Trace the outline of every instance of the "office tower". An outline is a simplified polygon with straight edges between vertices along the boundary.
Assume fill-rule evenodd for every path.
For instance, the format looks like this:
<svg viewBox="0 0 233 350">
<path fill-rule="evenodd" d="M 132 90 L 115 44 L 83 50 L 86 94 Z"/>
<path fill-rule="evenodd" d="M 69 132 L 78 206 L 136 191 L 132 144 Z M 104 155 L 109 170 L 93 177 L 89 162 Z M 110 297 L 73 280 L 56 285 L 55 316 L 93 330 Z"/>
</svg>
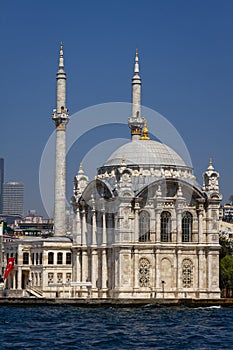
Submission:
<svg viewBox="0 0 233 350">
<path fill-rule="evenodd" d="M 24 196 L 24 186 L 22 183 L 14 182 L 8 182 L 3 184 L 3 197 L 2 195 L 3 201 L 3 214 L 6 215 L 19 215 L 23 216 Z"/>
<path fill-rule="evenodd" d="M 1 214 L 3 209 L 2 206 L 2 197 L 3 191 L 4 175 L 4 159 L 2 158 L 0 158 L 0 212 Z"/>
</svg>

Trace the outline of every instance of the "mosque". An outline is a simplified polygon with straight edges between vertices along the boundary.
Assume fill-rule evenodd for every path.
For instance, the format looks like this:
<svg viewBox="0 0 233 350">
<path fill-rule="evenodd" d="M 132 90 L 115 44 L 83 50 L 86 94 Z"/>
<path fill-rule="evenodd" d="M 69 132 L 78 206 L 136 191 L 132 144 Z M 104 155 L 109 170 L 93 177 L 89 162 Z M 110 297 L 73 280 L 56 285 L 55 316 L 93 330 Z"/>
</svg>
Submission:
<svg viewBox="0 0 233 350">
<path fill-rule="evenodd" d="M 81 165 L 74 179 L 74 187 L 71 202 L 74 214 L 72 239 L 67 237 L 65 232 L 66 178 L 66 125 L 70 121 L 66 104 L 66 74 L 64 68 L 63 49 L 61 44 L 57 77 L 57 105 L 52 117 L 56 128 L 56 147 L 54 236 L 49 238 L 26 239 L 5 243 L 5 255 L 15 257 L 15 266 L 6 283 L 7 290 L 23 291 L 38 297 L 111 298 L 177 298 L 216 299 L 220 298 L 219 280 L 219 209 L 221 198 L 218 181 L 220 175 L 215 171 L 211 160 L 203 176 L 203 187 L 197 183 L 193 171 L 176 152 L 166 145 L 150 139 L 146 121 L 141 115 L 141 78 L 139 72 L 138 51 L 136 53 L 132 83 L 132 114 L 128 121 L 131 136 L 131 140 L 119 148 L 99 167 L 95 179 L 90 182 Z"/>
</svg>

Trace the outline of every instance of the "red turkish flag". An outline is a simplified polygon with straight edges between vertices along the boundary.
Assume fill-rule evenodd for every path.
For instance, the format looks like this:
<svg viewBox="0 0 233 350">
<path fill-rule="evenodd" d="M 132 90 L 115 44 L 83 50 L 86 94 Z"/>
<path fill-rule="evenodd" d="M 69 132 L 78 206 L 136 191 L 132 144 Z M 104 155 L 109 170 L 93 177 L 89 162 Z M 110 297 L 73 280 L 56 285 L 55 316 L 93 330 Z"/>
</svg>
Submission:
<svg viewBox="0 0 233 350">
<path fill-rule="evenodd" d="M 6 267 L 6 269 L 4 274 L 4 278 L 5 280 L 8 276 L 10 272 L 14 267 L 14 259 L 15 258 L 11 257 L 9 258 L 8 259 L 8 263 Z"/>
</svg>

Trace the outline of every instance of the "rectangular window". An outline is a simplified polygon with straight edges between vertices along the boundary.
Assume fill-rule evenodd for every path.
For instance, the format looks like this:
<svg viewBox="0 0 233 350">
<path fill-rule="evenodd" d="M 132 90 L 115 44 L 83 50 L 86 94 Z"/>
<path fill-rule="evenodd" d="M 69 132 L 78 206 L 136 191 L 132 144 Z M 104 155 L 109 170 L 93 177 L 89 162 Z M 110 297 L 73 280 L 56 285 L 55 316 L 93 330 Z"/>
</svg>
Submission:
<svg viewBox="0 0 233 350">
<path fill-rule="evenodd" d="M 67 253 L 66 254 L 66 264 L 71 264 L 71 253 L 69 252 Z"/>
<path fill-rule="evenodd" d="M 63 279 L 62 273 L 57 273 L 57 281 L 58 283 L 62 283 Z"/>
<path fill-rule="evenodd" d="M 66 282 L 70 282 L 71 280 L 71 273 L 66 273 Z"/>
<path fill-rule="evenodd" d="M 54 281 L 54 274 L 52 273 L 48 273 L 48 283 L 53 283 Z"/>
<path fill-rule="evenodd" d="M 29 253 L 28 252 L 24 252 L 23 255 L 23 264 L 29 264 Z"/>
<path fill-rule="evenodd" d="M 53 252 L 49 252 L 48 255 L 48 264 L 54 264 L 54 253 Z"/>
<path fill-rule="evenodd" d="M 63 253 L 59 252 L 57 254 L 57 264 L 62 264 L 63 262 Z"/>
</svg>

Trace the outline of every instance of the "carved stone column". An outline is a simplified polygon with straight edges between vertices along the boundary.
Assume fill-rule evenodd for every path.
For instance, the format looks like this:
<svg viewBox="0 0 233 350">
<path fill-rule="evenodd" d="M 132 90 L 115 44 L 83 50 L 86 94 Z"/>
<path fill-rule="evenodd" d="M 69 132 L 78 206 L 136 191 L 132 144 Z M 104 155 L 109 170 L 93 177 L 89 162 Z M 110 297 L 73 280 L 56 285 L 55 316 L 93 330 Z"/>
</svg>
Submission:
<svg viewBox="0 0 233 350">
<path fill-rule="evenodd" d="M 94 207 L 92 210 L 92 245 L 96 246 L 97 245 L 96 232 L 96 212 Z"/>
<path fill-rule="evenodd" d="M 134 289 L 136 293 L 139 287 L 139 257 L 138 250 L 136 247 L 134 250 L 134 279 Z"/>
<path fill-rule="evenodd" d="M 198 284 L 199 292 L 202 292 L 206 287 L 205 280 L 206 282 L 205 273 L 205 254 L 203 249 L 200 249 L 198 252 Z"/>
<path fill-rule="evenodd" d="M 74 238 L 75 243 L 80 244 L 81 244 L 82 239 L 81 234 L 81 222 L 80 213 L 80 209 L 81 208 L 77 207 L 75 209 L 75 227 L 76 225 L 75 229 Z"/>
<path fill-rule="evenodd" d="M 156 249 L 155 252 L 155 271 L 156 269 L 155 285 L 156 291 L 160 290 L 161 286 L 160 275 L 160 249 Z"/>
<path fill-rule="evenodd" d="M 107 285 L 107 258 L 106 249 L 103 249 L 102 252 L 102 287 L 101 285 L 103 292 L 106 291 Z"/>
<path fill-rule="evenodd" d="M 199 200 L 197 212 L 198 214 L 198 243 L 200 244 L 204 243 L 203 230 L 203 211 L 204 209 L 203 205 L 204 199 L 203 201 Z"/>
<path fill-rule="evenodd" d="M 97 286 L 96 281 L 97 283 L 98 270 L 99 266 L 98 261 L 98 256 L 97 251 L 96 249 L 92 249 L 91 256 L 91 275 L 92 289 L 94 293 Z"/>
<path fill-rule="evenodd" d="M 106 214 L 104 209 L 103 208 L 102 215 L 102 246 L 106 246 L 107 242 L 107 238 L 106 225 Z"/>
<path fill-rule="evenodd" d="M 138 242 L 139 240 L 139 213 L 140 207 L 138 201 L 135 200 L 135 204 L 134 208 L 135 212 L 134 219 L 134 242 Z"/>
<path fill-rule="evenodd" d="M 85 208 L 83 206 L 82 215 L 81 230 L 81 242 L 82 246 L 86 246 L 87 243 L 86 240 L 87 229 L 86 216 Z"/>
<path fill-rule="evenodd" d="M 181 262 L 182 258 L 182 252 L 179 248 L 177 251 L 177 289 L 179 293 L 181 292 L 182 284 L 182 260 Z"/>
<path fill-rule="evenodd" d="M 183 209 L 179 208 L 177 210 L 177 242 L 178 244 L 182 243 L 182 210 Z"/>
<path fill-rule="evenodd" d="M 162 210 L 158 208 L 155 211 L 155 217 L 156 225 L 155 223 L 156 229 L 156 237 L 155 239 L 156 243 L 160 242 L 161 240 L 161 222 L 160 218 Z"/>
</svg>

